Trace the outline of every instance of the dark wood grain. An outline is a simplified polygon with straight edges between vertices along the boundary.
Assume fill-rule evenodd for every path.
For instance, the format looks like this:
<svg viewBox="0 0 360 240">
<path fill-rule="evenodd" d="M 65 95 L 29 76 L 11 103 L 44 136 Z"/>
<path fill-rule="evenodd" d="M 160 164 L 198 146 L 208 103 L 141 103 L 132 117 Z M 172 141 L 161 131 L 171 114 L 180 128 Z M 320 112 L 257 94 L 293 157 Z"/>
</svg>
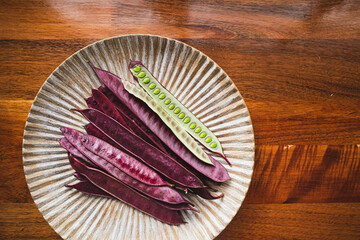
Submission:
<svg viewBox="0 0 360 240">
<path fill-rule="evenodd" d="M 248 106 L 254 125 L 256 144 L 356 144 L 360 142 L 360 75 L 359 69 L 360 65 L 360 42 L 353 40 L 317 40 L 245 40 L 241 41 L 193 40 L 180 39 L 204 52 L 216 61 L 229 75 L 241 92 Z M 82 39 L 77 41 L 67 40 L 0 41 L 0 59 L 2 60 L 0 80 L 0 98 L 6 96 L 11 99 L 25 99 L 32 100 L 48 75 L 71 54 L 94 41 L 95 39 L 86 40 Z M 328 46 L 330 50 L 326 52 Z"/>
<path fill-rule="evenodd" d="M 264 203 L 296 203 L 357 202 L 360 198 L 360 164 L 360 145 L 287 145 L 273 146 L 265 145 L 256 147 L 254 175 L 247 195 L 245 200 L 245 204 Z"/>
<path fill-rule="evenodd" d="M 245 200 L 245 204 L 263 203 L 287 203 L 294 202 L 298 203 L 319 202 L 350 202 L 359 201 L 360 197 L 360 175 L 360 144 L 346 145 L 256 145 L 255 167 L 249 191 Z M 20 176 L 16 173 L 22 170 L 21 146 L 22 142 L 23 129 L 32 101 L 9 100 L 0 102 L 0 108 L 4 113 L 0 118 L 0 135 L 4 137 L 0 138 L 0 150 L 2 154 L 2 164 L 9 167 L 0 168 L 0 175 L 3 179 L 0 183 L 0 201 L 23 202 L 32 202 L 22 173 Z M 12 191 L 18 188 L 22 191 Z"/>
<path fill-rule="evenodd" d="M 360 233 L 358 229 L 360 225 L 360 219 L 355 217 L 360 215 L 360 203 L 334 203 L 328 204 L 253 204 L 243 206 L 230 224 L 215 240 L 257 239 L 345 239 L 360 239 Z M 34 203 L 0 203 L 0 209 L 2 213 L 0 216 L 0 239 L 13 239 L 15 235 L 19 239 L 47 239 L 56 240 L 61 239 L 42 218 Z"/>
<path fill-rule="evenodd" d="M 41 214 L 34 203 L 0 203 L 0 210 L 2 214 L 0 216 L 0 239 L 48 239 L 55 240 L 62 239 L 47 223 L 43 218 Z"/>
<path fill-rule="evenodd" d="M 360 213 L 360 203 L 328 203 L 326 204 L 265 204 L 247 205 L 243 206 L 228 227 L 215 240 L 255 239 L 345 239 L 360 239 L 360 234 L 359 230 L 360 220 L 358 217 Z"/>
<path fill-rule="evenodd" d="M 275 1 L 235 1 L 231 0 L 219 1 L 206 1 L 202 0 L 190 1 L 113 1 L 107 0 L 99 2 L 95 1 L 76 2 L 72 1 L 54 1 L 44 2 L 39 0 L 31 1 L 10 1 L 4 2 L 1 11 L 3 21 L 7 23 L 0 26 L 3 39 L 44 39 L 105 38 L 120 34 L 133 34 L 138 33 L 151 34 L 155 33 L 166 37 L 183 38 L 210 38 L 223 39 L 246 38 L 295 39 L 301 38 L 332 39 L 350 39 L 359 34 L 359 7 L 356 0 L 348 1 L 337 0 L 329 1 L 324 0 L 314 1 Z"/>
<path fill-rule="evenodd" d="M 33 0 L 29 1 L 0 1 L 0 217 L 0 239 L 61 239 L 42 217 L 30 195 L 24 177 L 21 148 L 24 125 L 34 97 L 50 73 L 69 56 L 78 50 L 100 39 L 125 34 L 155 34 L 178 39 L 202 51 L 220 65 L 232 79 L 244 98 L 251 114 L 255 135 L 256 147 L 255 166 L 252 181 L 243 206 L 230 224 L 216 239 L 360 239 L 360 234 L 360 65 L 360 5 L 357 0 L 271 1 L 237 1 L 233 0 L 217 1 L 91 1 L 54 1 Z"/>
<path fill-rule="evenodd" d="M 0 169 L 0 202 L 33 202 L 26 184 L 23 168 L 21 147 L 22 149 L 22 137 L 26 119 L 32 103 L 32 101 L 16 100 L 0 100 L 0 108 L 2 113 L 0 116 L 0 150 L 1 154 Z"/>
</svg>

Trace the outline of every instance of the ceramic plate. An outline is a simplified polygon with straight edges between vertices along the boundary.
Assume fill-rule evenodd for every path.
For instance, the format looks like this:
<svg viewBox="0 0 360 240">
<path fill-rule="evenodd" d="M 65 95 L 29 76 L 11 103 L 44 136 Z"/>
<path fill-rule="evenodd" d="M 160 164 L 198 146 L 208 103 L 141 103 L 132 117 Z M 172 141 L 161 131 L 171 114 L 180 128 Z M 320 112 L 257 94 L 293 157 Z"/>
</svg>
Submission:
<svg viewBox="0 0 360 240">
<path fill-rule="evenodd" d="M 175 40 L 151 35 L 128 35 L 103 40 L 90 45 L 72 55 L 57 68 L 48 78 L 37 95 L 29 113 L 25 128 L 23 142 L 23 162 L 27 183 L 33 198 L 44 218 L 61 237 L 65 239 L 213 239 L 223 230 L 236 214 L 242 203 L 250 183 L 254 161 L 254 136 L 249 113 L 242 97 L 232 81 L 217 64 L 204 54 L 190 46 Z M 132 79 L 127 67 L 130 60 L 141 60 L 162 83 L 162 84 L 192 111 L 219 139 L 226 155 L 234 166 L 229 167 L 224 160 L 213 154 L 229 171 L 231 180 L 217 187 L 225 196 L 221 199 L 211 201 L 189 195 L 188 197 L 201 212 L 183 211 L 182 215 L 187 224 L 176 226 L 167 225 L 132 208 L 119 201 L 86 195 L 64 186 L 76 181 L 72 175 L 74 171 L 69 164 L 66 151 L 59 146 L 58 140 L 61 136 L 60 127 L 70 127 L 84 132 L 83 127 L 87 122 L 82 116 L 68 109 L 75 108 L 86 108 L 84 98 L 90 97 L 92 88 L 100 87 L 100 81 L 86 63 L 88 61 L 125 79 Z"/>
</svg>

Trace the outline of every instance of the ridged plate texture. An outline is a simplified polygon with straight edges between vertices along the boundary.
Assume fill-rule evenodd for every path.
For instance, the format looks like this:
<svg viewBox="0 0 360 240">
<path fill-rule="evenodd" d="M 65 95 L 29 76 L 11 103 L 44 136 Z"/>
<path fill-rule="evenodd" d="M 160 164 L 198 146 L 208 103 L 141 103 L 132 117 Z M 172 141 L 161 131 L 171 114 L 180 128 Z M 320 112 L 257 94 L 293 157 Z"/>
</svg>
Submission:
<svg viewBox="0 0 360 240">
<path fill-rule="evenodd" d="M 61 64 L 48 78 L 37 95 L 31 108 L 25 128 L 23 142 L 23 162 L 27 183 L 33 198 L 43 216 L 58 234 L 65 239 L 187 239 L 213 239 L 223 230 L 236 214 L 242 203 L 250 183 L 254 161 L 254 136 L 249 113 L 243 99 L 234 84 L 224 71 L 213 61 L 201 52 L 179 41 L 151 35 L 128 35 L 103 40 L 88 46 L 74 54 Z M 172 226 L 162 223 L 118 201 L 83 194 L 64 186 L 76 181 L 72 175 L 74 171 L 69 164 L 66 151 L 59 146 L 58 138 L 62 137 L 59 127 L 70 127 L 84 132 L 83 127 L 87 122 L 83 117 L 69 109 L 87 107 L 84 98 L 91 96 L 91 89 L 99 87 L 101 83 L 88 65 L 88 61 L 125 79 L 133 80 L 127 66 L 130 60 L 140 60 L 157 76 L 164 86 L 182 102 L 219 138 L 225 153 L 234 166 L 229 167 L 223 159 L 213 154 L 228 170 L 231 177 L 230 181 L 215 187 L 225 195 L 221 200 L 206 200 L 187 194 L 189 198 L 201 212 L 183 211 L 182 215 L 187 224 Z"/>
</svg>

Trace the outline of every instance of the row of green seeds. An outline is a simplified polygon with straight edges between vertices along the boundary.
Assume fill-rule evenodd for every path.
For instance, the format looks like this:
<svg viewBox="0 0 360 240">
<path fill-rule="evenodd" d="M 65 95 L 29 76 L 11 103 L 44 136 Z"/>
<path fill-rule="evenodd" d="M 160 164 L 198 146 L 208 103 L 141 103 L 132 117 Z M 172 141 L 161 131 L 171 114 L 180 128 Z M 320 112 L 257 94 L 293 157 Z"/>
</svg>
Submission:
<svg viewBox="0 0 360 240">
<path fill-rule="evenodd" d="M 151 89 L 154 89 L 153 92 L 156 96 L 157 95 L 159 94 L 158 98 L 162 100 L 166 98 L 166 96 L 164 93 L 158 94 L 160 93 L 160 89 L 156 88 L 156 84 L 154 83 L 150 83 L 150 79 L 148 77 L 144 78 L 146 75 L 145 72 L 142 72 L 138 73 L 138 77 L 143 78 L 143 82 L 146 84 L 150 84 L 147 86 Z M 167 105 L 169 105 L 168 108 L 171 110 L 175 109 L 174 110 L 174 114 L 179 114 L 178 117 L 180 119 L 185 119 L 182 121 L 186 124 L 190 123 L 191 119 L 189 117 L 185 117 L 185 114 L 182 112 L 180 113 L 180 108 L 175 108 L 175 104 L 171 104 L 171 99 L 167 99 L 163 102 Z M 192 122 L 189 126 L 190 129 L 195 129 L 194 131 L 195 133 L 199 133 L 201 138 L 204 138 L 208 135 L 204 132 L 200 133 L 201 131 L 202 129 L 199 127 L 196 128 L 196 124 Z M 139 72 L 141 69 L 140 65 L 133 68 L 135 72 Z M 206 143 L 210 143 L 212 140 L 212 138 L 208 136 L 205 140 Z M 214 142 L 210 144 L 211 149 L 212 148 L 216 148 L 217 144 Z"/>
</svg>

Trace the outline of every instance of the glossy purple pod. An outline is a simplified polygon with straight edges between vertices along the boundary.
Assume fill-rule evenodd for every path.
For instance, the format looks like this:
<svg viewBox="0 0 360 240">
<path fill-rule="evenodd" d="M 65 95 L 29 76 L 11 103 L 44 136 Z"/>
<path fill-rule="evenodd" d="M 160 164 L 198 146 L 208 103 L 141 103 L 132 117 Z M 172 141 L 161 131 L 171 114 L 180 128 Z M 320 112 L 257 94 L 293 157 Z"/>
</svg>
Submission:
<svg viewBox="0 0 360 240">
<path fill-rule="evenodd" d="M 101 108 L 100 107 L 93 96 L 89 96 L 91 97 L 85 99 L 86 102 L 88 107 L 91 108 L 97 109 L 97 110 L 101 111 Z"/>
<path fill-rule="evenodd" d="M 146 141 L 150 140 L 149 143 L 154 143 L 152 144 L 161 150 L 161 151 L 166 152 L 166 150 L 164 144 L 146 125 L 127 107 L 106 87 L 105 86 L 101 86 L 98 90 L 102 92 L 114 105 L 124 118 L 124 119 L 131 130 L 138 136 L 142 138 Z"/>
<path fill-rule="evenodd" d="M 70 156 L 69 160 L 71 165 L 75 171 L 81 174 L 87 178 L 90 182 L 107 193 L 125 203 L 165 223 L 172 225 L 178 225 L 184 223 L 180 215 L 175 211 L 170 210 L 161 206 L 155 202 L 150 199 L 145 197 L 121 182 L 107 174 L 93 168 L 90 168 L 83 164 L 81 162 Z"/>
<path fill-rule="evenodd" d="M 117 199 L 116 198 L 99 188 L 94 185 L 88 180 L 84 176 L 85 180 L 78 182 L 74 184 L 70 184 L 66 185 L 66 187 L 73 188 L 83 193 L 96 196 L 109 198 L 113 199 Z M 80 174 L 79 174 L 79 175 L 83 176 Z"/>
<path fill-rule="evenodd" d="M 129 93 L 125 89 L 120 78 L 113 74 L 95 67 L 91 65 L 91 66 L 99 78 L 111 91 L 118 98 L 152 131 L 176 154 L 182 159 L 199 172 L 214 181 L 219 182 L 224 182 L 230 179 L 230 177 L 226 169 L 217 161 L 209 155 L 209 158 L 214 165 L 213 166 L 202 162 L 189 150 L 181 142 L 165 124 L 156 113 L 151 110 L 146 104 Z"/>
<path fill-rule="evenodd" d="M 59 144 L 66 150 L 71 154 L 82 159 L 84 161 L 91 166 L 95 166 L 93 162 L 90 160 L 84 155 L 74 146 L 66 139 L 68 138 L 63 137 L 59 139 Z"/>
<path fill-rule="evenodd" d="M 62 131 L 69 141 L 85 156 L 89 159 L 97 166 L 103 170 L 107 172 L 116 178 L 129 186 L 146 195 L 150 197 L 164 202 L 173 204 L 186 203 L 193 204 L 186 200 L 179 192 L 172 188 L 167 186 L 162 186 L 158 187 L 152 186 L 147 185 L 137 180 L 123 172 L 97 155 L 88 150 L 82 145 L 81 138 L 82 134 L 75 130 L 68 128 L 62 128 Z"/>
<path fill-rule="evenodd" d="M 155 186 L 162 186 L 169 185 L 169 183 L 165 182 L 155 171 L 143 163 L 137 160 L 131 156 L 123 152 L 106 142 L 96 137 L 89 135 L 82 135 L 81 139 L 83 146 L 93 153 L 106 160 L 127 174 L 140 181 L 148 185 Z"/>
<path fill-rule="evenodd" d="M 94 185 L 84 177 L 81 174 L 77 173 L 77 178 L 83 181 L 74 184 L 68 185 L 65 186 L 76 189 L 81 192 L 85 193 L 86 194 L 97 196 L 110 198 L 115 199 L 113 196 L 102 190 Z M 162 202 L 154 199 L 154 201 L 158 203 L 160 205 L 171 210 L 190 210 L 194 211 L 199 212 L 198 210 L 190 206 L 191 205 L 187 203 L 171 204 Z"/>
<path fill-rule="evenodd" d="M 203 187 L 202 182 L 197 177 L 168 155 L 151 145 L 132 133 L 127 129 L 116 121 L 103 113 L 94 109 L 83 109 L 78 111 L 91 123 L 107 136 L 121 147 L 143 162 L 174 182 L 187 187 L 196 188 Z"/>
<path fill-rule="evenodd" d="M 112 102 L 100 91 L 96 89 L 92 89 L 92 95 L 97 104 L 102 112 L 107 115 L 111 117 L 129 129 L 129 127 L 126 122 L 122 116 L 118 111 Z"/>
</svg>

